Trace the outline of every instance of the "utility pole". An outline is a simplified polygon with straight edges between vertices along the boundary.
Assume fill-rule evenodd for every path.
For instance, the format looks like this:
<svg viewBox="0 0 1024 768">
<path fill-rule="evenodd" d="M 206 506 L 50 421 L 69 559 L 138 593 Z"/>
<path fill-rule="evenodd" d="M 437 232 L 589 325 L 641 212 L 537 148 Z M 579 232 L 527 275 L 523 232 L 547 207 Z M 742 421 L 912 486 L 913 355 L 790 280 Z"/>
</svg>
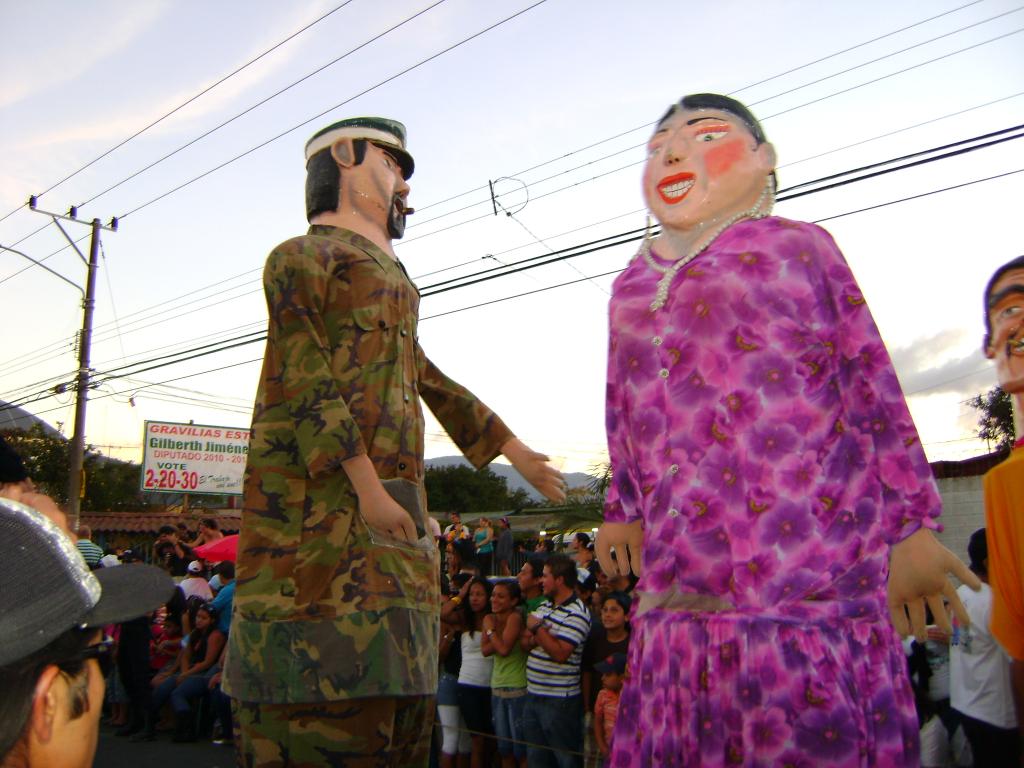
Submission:
<svg viewBox="0 0 1024 768">
<path fill-rule="evenodd" d="M 102 230 L 117 232 L 118 220 L 114 216 L 106 226 L 96 217 L 90 222 L 77 219 L 77 207 L 72 206 L 66 215 L 45 211 L 37 208 L 37 196 L 29 197 L 29 206 L 32 211 L 49 216 L 87 267 L 87 277 L 83 300 L 83 323 L 79 338 L 79 363 L 75 386 L 76 400 L 74 429 L 70 447 L 69 468 L 67 487 L 68 504 L 67 513 L 72 531 L 77 529 L 80 511 L 85 442 L 86 416 L 90 371 L 90 357 L 93 317 L 95 306 L 95 289 Z M 60 220 L 89 225 L 91 229 L 89 257 L 85 257 L 61 224 Z"/>
</svg>

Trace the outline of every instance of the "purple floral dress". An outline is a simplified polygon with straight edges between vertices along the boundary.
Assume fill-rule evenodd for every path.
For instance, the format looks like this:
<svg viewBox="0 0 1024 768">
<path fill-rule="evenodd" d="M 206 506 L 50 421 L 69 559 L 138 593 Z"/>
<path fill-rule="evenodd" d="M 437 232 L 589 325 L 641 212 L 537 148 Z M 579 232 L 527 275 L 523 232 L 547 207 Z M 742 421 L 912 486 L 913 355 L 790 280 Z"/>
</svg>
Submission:
<svg viewBox="0 0 1024 768">
<path fill-rule="evenodd" d="M 923 526 L 936 528 L 940 499 L 886 350 L 851 272 L 829 234 L 813 225 L 774 217 L 734 224 L 675 278 L 665 307 L 650 311 L 659 274 L 638 256 L 616 281 L 610 307 L 610 344 L 606 418 L 613 477 L 604 516 L 610 522 L 644 521 L 643 574 L 637 589 L 710 595 L 731 606 L 716 612 L 658 608 L 633 618 L 628 677 L 621 699 L 610 766 L 917 766 L 918 727 L 902 648 L 887 616 L 886 583 L 889 546 Z"/>
</svg>

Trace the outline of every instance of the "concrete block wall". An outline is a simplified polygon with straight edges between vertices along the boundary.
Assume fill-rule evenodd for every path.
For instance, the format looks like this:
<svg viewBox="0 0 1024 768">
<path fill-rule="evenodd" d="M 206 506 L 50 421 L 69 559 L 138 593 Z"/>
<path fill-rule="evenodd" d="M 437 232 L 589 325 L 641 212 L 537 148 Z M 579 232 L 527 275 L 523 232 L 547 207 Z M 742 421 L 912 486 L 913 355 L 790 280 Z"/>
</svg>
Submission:
<svg viewBox="0 0 1024 768">
<path fill-rule="evenodd" d="M 965 562 L 969 562 L 967 555 L 967 545 L 970 535 L 979 528 L 984 527 L 985 523 L 982 482 L 984 477 L 979 475 L 970 477 L 961 477 L 941 478 L 936 481 L 943 501 L 943 510 L 940 520 L 945 530 L 938 535 L 939 540 Z"/>
</svg>

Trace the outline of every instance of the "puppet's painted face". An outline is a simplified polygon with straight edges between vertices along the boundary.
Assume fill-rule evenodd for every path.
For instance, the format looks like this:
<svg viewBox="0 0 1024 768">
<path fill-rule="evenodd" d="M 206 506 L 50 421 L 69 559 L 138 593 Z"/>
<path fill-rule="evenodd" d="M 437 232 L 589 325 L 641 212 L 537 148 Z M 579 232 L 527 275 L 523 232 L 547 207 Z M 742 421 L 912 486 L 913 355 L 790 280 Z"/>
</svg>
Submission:
<svg viewBox="0 0 1024 768">
<path fill-rule="evenodd" d="M 665 228 L 698 232 L 715 226 L 734 214 L 751 208 L 759 197 L 774 166 L 774 152 L 770 144 L 757 145 L 750 131 L 740 119 L 722 109 L 677 110 L 660 124 L 648 144 L 648 157 L 643 176 L 644 198 L 653 215 Z"/>
<path fill-rule="evenodd" d="M 998 384 L 1007 393 L 1024 393 L 1024 269 L 1013 269 L 1002 275 L 993 287 L 988 297 L 988 315 L 991 328 L 991 336 L 985 351 L 986 357 L 995 361 Z"/>
<path fill-rule="evenodd" d="M 385 227 L 392 238 L 399 239 L 404 234 L 406 215 L 406 202 L 410 189 L 402 174 L 398 161 L 392 154 L 372 143 L 368 143 L 363 161 L 352 168 L 345 170 L 356 186 L 355 194 L 360 200 L 352 200 L 355 207 L 361 209 L 370 219 L 375 220 Z"/>
</svg>

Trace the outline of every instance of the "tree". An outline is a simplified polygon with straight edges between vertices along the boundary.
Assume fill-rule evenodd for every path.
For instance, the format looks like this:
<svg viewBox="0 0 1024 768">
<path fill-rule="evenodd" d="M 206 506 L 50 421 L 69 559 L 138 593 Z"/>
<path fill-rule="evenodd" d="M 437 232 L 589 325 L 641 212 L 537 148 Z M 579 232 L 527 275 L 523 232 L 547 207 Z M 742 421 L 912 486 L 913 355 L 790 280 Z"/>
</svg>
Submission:
<svg viewBox="0 0 1024 768">
<path fill-rule="evenodd" d="M 62 505 L 67 502 L 67 478 L 70 466 L 69 443 L 63 436 L 46 434 L 38 423 L 27 430 L 5 430 L 0 435 L 21 457 L 27 473 L 38 489 Z M 82 509 L 90 511 L 111 511 L 140 508 L 147 505 L 140 491 L 140 465 L 105 457 L 87 445 L 83 463 L 85 476 Z"/>
<path fill-rule="evenodd" d="M 478 471 L 466 466 L 427 467 L 425 474 L 425 486 L 429 508 L 441 512 L 454 511 L 464 515 L 513 509 L 522 499 L 518 496 L 510 496 L 506 480 L 486 468 Z"/>
<path fill-rule="evenodd" d="M 67 439 L 61 436 L 47 434 L 39 423 L 26 430 L 6 430 L 2 432 L 2 437 L 21 458 L 28 476 L 32 479 L 38 489 L 59 503 L 65 503 L 67 499 L 67 479 L 70 465 L 69 454 L 69 445 Z"/>
<path fill-rule="evenodd" d="M 978 437 L 986 441 L 990 447 L 995 444 L 994 451 L 998 453 L 1009 453 L 1016 438 L 1011 397 L 998 386 L 967 401 L 969 405 L 980 413 L 978 420 Z"/>
</svg>

